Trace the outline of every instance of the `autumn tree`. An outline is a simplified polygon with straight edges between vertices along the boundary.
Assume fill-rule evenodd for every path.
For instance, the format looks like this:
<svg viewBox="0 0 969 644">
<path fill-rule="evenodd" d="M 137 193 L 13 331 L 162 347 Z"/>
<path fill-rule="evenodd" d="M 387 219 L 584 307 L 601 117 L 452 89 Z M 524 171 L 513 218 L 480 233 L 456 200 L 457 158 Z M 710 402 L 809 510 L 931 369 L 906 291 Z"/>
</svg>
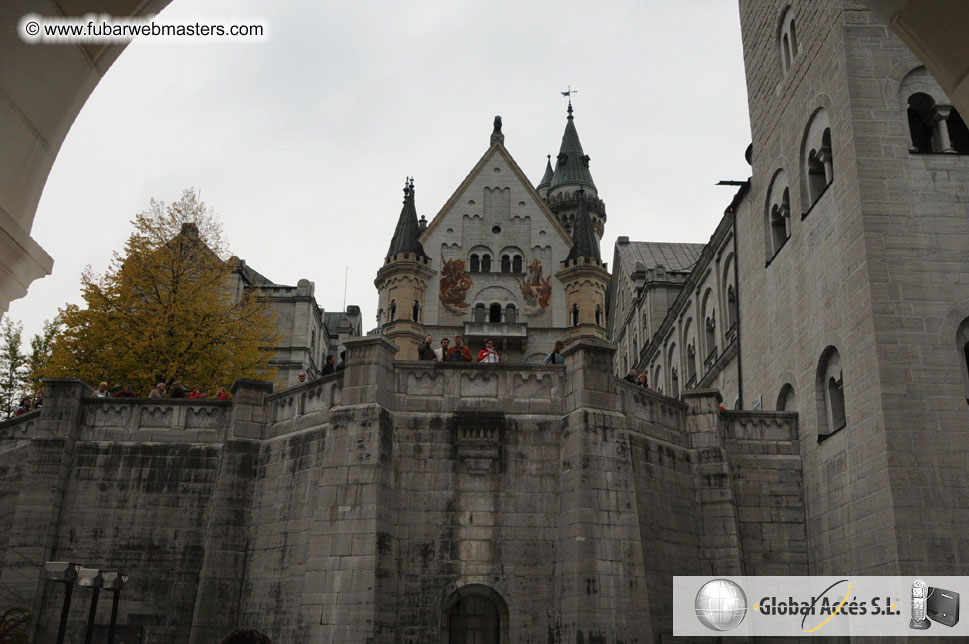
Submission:
<svg viewBox="0 0 969 644">
<path fill-rule="evenodd" d="M 0 326 L 0 420 L 11 417 L 18 407 L 26 386 L 27 358 L 21 350 L 22 336 L 22 323 L 18 322 L 14 323 L 7 317 Z"/>
<path fill-rule="evenodd" d="M 197 383 L 209 391 L 243 377 L 271 379 L 269 347 L 275 346 L 275 322 L 268 306 L 234 276 L 235 262 L 229 258 L 218 219 L 206 205 L 199 201 L 193 190 L 186 190 L 179 200 L 167 205 L 155 200 L 131 222 L 134 228 L 122 253 L 115 253 L 110 266 L 102 276 L 87 268 L 82 276 L 82 296 L 87 306 L 68 305 L 60 311 L 61 329 L 56 333 L 48 366 L 42 370 L 46 376 L 75 377 L 90 382 L 128 383 L 144 396 L 157 383 L 179 380 L 188 385 Z"/>
</svg>

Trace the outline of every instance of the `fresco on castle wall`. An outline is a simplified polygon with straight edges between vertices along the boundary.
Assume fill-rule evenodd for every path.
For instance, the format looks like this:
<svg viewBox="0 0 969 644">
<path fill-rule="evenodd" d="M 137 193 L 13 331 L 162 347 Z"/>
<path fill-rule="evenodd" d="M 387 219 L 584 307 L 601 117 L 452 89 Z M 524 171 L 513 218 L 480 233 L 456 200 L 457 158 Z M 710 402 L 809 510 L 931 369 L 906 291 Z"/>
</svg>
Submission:
<svg viewBox="0 0 969 644">
<path fill-rule="evenodd" d="M 551 276 L 543 278 L 543 268 L 540 259 L 536 258 L 528 265 L 526 277 L 521 282 L 521 291 L 524 301 L 524 314 L 529 317 L 535 317 L 545 312 L 549 305 L 551 290 Z"/>
<path fill-rule="evenodd" d="M 461 259 L 446 260 L 442 255 L 442 267 L 440 281 L 440 301 L 443 306 L 450 311 L 457 314 L 463 314 L 470 304 L 465 299 L 468 291 L 474 283 L 471 278 L 465 271 L 465 262 Z"/>
</svg>

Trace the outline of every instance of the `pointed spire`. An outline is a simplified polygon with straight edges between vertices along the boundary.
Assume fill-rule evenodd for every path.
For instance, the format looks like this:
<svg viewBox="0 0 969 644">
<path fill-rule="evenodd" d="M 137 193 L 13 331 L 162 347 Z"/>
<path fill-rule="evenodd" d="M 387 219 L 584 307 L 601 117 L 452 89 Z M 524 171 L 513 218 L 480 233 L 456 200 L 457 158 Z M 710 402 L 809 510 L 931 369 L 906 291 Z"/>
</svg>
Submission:
<svg viewBox="0 0 969 644">
<path fill-rule="evenodd" d="M 553 189 L 561 185 L 570 184 L 592 189 L 593 193 L 597 192 L 589 168 L 590 157 L 584 154 L 574 123 L 573 110 L 569 99 L 567 122 L 550 188 Z"/>
<path fill-rule="evenodd" d="M 547 163 L 545 171 L 540 183 L 536 186 L 536 190 L 539 190 L 543 188 L 547 188 L 550 186 L 553 175 L 553 170 L 550 161 L 552 155 L 547 155 Z"/>
<path fill-rule="evenodd" d="M 386 258 L 389 262 L 397 253 L 412 253 L 415 259 L 419 257 L 428 258 L 419 240 L 420 232 L 414 200 L 414 184 L 412 176 L 405 181 L 403 206 L 398 221 Z"/>
<path fill-rule="evenodd" d="M 583 189 L 579 189 L 576 193 L 578 205 L 572 236 L 573 244 L 566 261 L 582 258 L 593 260 L 597 263 L 602 263 L 598 241 L 591 219 L 588 214 L 588 204 L 586 194 Z"/>
</svg>

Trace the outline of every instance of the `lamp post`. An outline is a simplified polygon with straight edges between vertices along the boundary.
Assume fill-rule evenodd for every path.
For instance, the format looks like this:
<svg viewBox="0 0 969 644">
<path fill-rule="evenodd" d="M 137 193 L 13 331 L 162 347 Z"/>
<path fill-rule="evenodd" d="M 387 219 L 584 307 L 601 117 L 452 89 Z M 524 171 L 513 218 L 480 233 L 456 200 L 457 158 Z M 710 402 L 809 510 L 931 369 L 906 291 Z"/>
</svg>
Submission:
<svg viewBox="0 0 969 644">
<path fill-rule="evenodd" d="M 103 587 L 108 590 L 111 590 L 113 594 L 112 609 L 108 635 L 107 644 L 114 644 L 114 640 L 116 623 L 121 590 L 129 578 L 126 574 L 115 572 L 107 572 L 103 574 Z"/>
<path fill-rule="evenodd" d="M 48 580 L 63 583 L 65 584 L 65 595 L 60 620 L 59 628 L 56 643 L 63 644 L 65 635 L 74 582 L 81 568 L 79 564 L 68 562 L 46 562 L 45 567 Z"/>
<path fill-rule="evenodd" d="M 100 570 L 91 568 L 81 568 L 78 574 L 78 586 L 91 587 L 93 592 L 90 605 L 88 621 L 85 635 L 84 644 L 91 644 L 93 634 L 94 624 L 99 593 L 104 581 Z"/>
</svg>

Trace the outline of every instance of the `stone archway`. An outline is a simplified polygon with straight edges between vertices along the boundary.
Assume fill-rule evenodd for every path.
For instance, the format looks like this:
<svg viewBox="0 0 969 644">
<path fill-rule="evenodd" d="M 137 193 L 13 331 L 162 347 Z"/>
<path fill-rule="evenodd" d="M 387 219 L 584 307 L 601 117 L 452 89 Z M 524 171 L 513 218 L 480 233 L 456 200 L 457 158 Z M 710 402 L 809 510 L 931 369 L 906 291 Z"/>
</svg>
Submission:
<svg viewBox="0 0 969 644">
<path fill-rule="evenodd" d="M 508 609 L 502 597 L 494 589 L 482 584 L 469 584 L 457 589 L 449 595 L 442 606 L 442 615 L 441 644 L 507 644 L 509 640 Z"/>
<path fill-rule="evenodd" d="M 95 87 L 124 49 L 126 45 L 82 44 L 43 45 L 26 43 L 18 37 L 18 23 L 28 7 L 28 3 L 0 2 L 0 23 L 7 29 L 0 41 L 0 58 L 9 72 L 0 81 L 0 122 L 3 126 L 3 144 L 0 148 L 0 318 L 7 311 L 10 301 L 24 296 L 33 281 L 50 274 L 54 261 L 30 235 L 37 206 L 57 154 L 76 117 Z M 119 17 L 142 17 L 159 13 L 171 0 L 94 0 L 83 4 L 83 12 L 60 12 L 58 3 L 43 3 L 29 9 L 46 17 L 104 13 Z"/>
</svg>

